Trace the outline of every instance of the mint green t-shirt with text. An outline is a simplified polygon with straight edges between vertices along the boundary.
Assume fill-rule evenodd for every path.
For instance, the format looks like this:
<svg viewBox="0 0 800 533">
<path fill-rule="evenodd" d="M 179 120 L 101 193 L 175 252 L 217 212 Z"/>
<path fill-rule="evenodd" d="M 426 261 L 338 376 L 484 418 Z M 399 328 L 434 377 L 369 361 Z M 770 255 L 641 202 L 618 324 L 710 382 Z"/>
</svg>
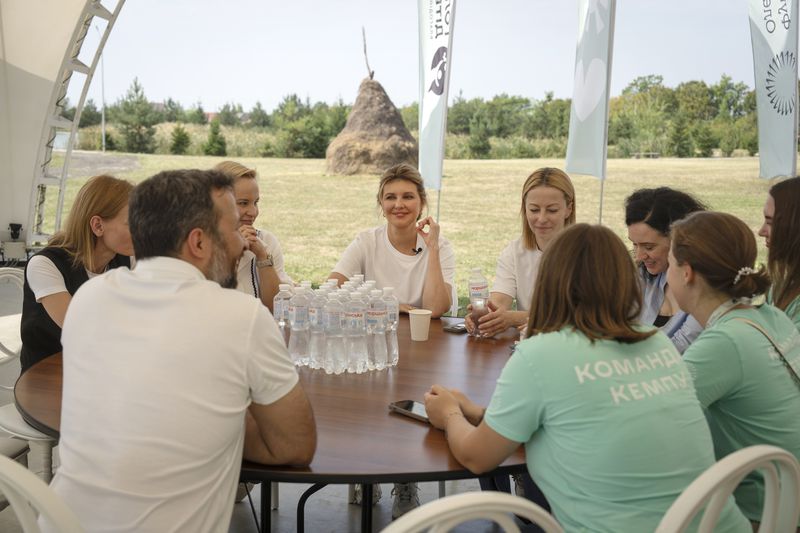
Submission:
<svg viewBox="0 0 800 533">
<path fill-rule="evenodd" d="M 688 365 L 700 403 L 705 407 L 718 459 L 747 446 L 766 444 L 778 446 L 785 449 L 800 459 L 800 388 L 793 380 L 767 338 L 755 328 L 739 319 L 744 318 L 757 323 L 767 331 L 796 372 L 800 372 L 800 335 L 794 325 L 780 309 L 766 304 L 759 307 L 731 310 L 709 325 L 684 354 L 684 360 Z M 735 491 L 736 501 L 750 520 L 760 520 L 763 500 L 763 483 L 759 475 L 747 476 Z"/>
<path fill-rule="evenodd" d="M 591 342 L 586 336 L 570 328 L 529 338 L 520 343 L 502 373 L 485 416 L 486 424 L 503 437 L 525 445 L 528 470 L 548 500 L 557 519 L 567 531 L 652 532 L 679 494 L 715 461 L 710 431 L 694 392 L 688 370 L 670 340 L 661 332 L 632 345 L 609 340 Z M 751 532 L 750 526 L 731 498 L 724 508 L 717 531 Z"/>
</svg>

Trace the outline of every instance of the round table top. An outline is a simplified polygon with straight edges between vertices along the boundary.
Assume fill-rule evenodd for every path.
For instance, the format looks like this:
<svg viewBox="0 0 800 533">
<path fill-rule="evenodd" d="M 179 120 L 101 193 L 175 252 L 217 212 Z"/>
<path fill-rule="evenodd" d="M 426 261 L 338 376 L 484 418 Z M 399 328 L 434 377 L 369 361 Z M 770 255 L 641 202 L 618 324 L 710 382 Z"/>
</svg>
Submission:
<svg viewBox="0 0 800 533">
<path fill-rule="evenodd" d="M 281 481 L 334 483 L 361 482 L 373 483 L 454 479 L 474 477 L 451 455 L 443 433 L 429 425 L 389 411 L 389 403 L 400 400 L 423 400 L 424 393 L 435 383 L 462 390 L 476 403 L 486 405 L 494 390 L 496 380 L 509 356 L 515 335 L 513 331 L 498 339 L 480 339 L 444 332 L 441 327 L 460 320 L 447 318 L 431 321 L 429 340 L 422 342 L 411 341 L 408 320 L 404 315 L 399 322 L 398 339 L 400 350 L 399 364 L 391 369 L 357 374 L 328 375 L 322 370 L 299 368 L 300 379 L 313 407 L 317 426 L 318 444 L 314 459 L 308 467 L 267 466 L 244 461 L 240 478 L 255 481 Z M 38 430 L 57 438 L 60 425 L 62 370 L 62 354 L 56 354 L 36 364 L 19 378 L 15 387 L 16 403 L 24 419 Z M 525 469 L 524 451 L 521 447 L 500 466 L 499 472 L 517 472 Z"/>
</svg>

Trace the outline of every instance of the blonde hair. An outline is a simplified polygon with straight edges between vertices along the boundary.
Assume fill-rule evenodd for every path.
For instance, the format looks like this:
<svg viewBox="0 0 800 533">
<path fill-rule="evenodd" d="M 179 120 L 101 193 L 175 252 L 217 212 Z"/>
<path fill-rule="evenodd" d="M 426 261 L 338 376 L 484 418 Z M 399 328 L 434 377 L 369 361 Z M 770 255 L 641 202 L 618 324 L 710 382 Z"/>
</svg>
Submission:
<svg viewBox="0 0 800 533">
<path fill-rule="evenodd" d="M 97 237 L 91 229 L 91 219 L 95 216 L 105 219 L 114 218 L 128 203 L 130 194 L 133 189 L 133 185 L 127 181 L 116 178 L 109 175 L 99 175 L 89 179 L 78 192 L 63 229 L 54 235 L 48 242 L 48 246 L 64 249 L 69 253 L 74 267 L 82 266 L 93 272 L 98 267 L 94 263 L 93 254 L 97 241 Z"/>
<path fill-rule="evenodd" d="M 521 209 L 523 242 L 526 248 L 532 250 L 537 248 L 536 238 L 527 221 L 525 200 L 528 193 L 535 188 L 542 186 L 552 187 L 562 192 L 568 208 L 571 208 L 571 212 L 564 222 L 566 226 L 574 224 L 576 219 L 575 194 L 573 185 L 568 175 L 563 171 L 556 168 L 545 167 L 536 170 L 528 177 L 523 185 L 521 199 Z"/>
<path fill-rule="evenodd" d="M 643 331 L 637 328 L 638 315 L 642 305 L 641 290 L 633 261 L 619 237 L 606 227 L 582 223 L 575 224 L 558 234 L 542 256 L 531 304 L 526 336 L 558 331 L 570 326 L 592 340 L 611 339 L 626 343 L 634 343 L 649 337 L 658 330 Z M 602 276 L 590 276 L 586 272 L 603 272 Z"/>
<path fill-rule="evenodd" d="M 427 197 L 423 179 L 417 169 L 407 163 L 402 163 L 388 168 L 383 173 L 380 178 L 377 199 L 378 206 L 381 205 L 383 191 L 386 185 L 390 182 L 397 180 L 401 180 L 410 182 L 415 185 L 416 189 L 421 201 L 421 207 L 427 207 Z M 420 211 L 417 220 L 421 217 L 422 211 Z"/>
<path fill-rule="evenodd" d="M 242 178 L 257 179 L 257 170 L 249 168 L 235 161 L 228 160 L 219 163 L 212 169 L 227 175 L 235 180 Z"/>
</svg>

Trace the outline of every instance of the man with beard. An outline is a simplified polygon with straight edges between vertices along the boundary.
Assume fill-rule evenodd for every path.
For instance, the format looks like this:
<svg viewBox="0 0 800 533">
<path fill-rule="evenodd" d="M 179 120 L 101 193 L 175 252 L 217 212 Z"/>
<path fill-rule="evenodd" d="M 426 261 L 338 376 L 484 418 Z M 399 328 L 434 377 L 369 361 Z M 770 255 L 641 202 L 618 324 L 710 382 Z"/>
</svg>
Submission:
<svg viewBox="0 0 800 533">
<path fill-rule="evenodd" d="M 273 319 L 264 305 L 242 292 L 224 289 L 236 286 L 237 263 L 246 245 L 239 232 L 231 179 L 215 171 L 184 170 L 161 172 L 137 186 L 131 195 L 129 220 L 137 261 L 134 271 L 122 268 L 90 280 L 76 294 L 66 316 L 62 333 L 64 377 L 59 469 L 51 486 L 78 516 L 86 531 L 228 531 L 242 457 L 266 464 L 309 464 L 316 448 L 316 434 L 312 411 Z"/>
</svg>

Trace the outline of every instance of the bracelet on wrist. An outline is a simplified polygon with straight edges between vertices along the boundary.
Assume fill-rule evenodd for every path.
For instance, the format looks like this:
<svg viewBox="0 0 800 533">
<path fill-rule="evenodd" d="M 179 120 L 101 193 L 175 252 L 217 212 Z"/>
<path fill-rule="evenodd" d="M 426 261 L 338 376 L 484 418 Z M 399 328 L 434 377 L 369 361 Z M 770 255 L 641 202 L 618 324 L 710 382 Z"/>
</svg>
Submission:
<svg viewBox="0 0 800 533">
<path fill-rule="evenodd" d="M 271 267 L 274 265 L 273 258 L 271 254 L 267 254 L 267 255 L 264 259 L 256 260 L 256 267 L 258 268 Z"/>
<path fill-rule="evenodd" d="M 455 415 L 458 415 L 462 417 L 462 419 L 464 415 L 460 409 L 459 410 L 453 411 L 447 414 L 445 417 L 443 424 L 443 428 L 446 436 L 447 436 L 447 429 L 449 420 Z"/>
</svg>

